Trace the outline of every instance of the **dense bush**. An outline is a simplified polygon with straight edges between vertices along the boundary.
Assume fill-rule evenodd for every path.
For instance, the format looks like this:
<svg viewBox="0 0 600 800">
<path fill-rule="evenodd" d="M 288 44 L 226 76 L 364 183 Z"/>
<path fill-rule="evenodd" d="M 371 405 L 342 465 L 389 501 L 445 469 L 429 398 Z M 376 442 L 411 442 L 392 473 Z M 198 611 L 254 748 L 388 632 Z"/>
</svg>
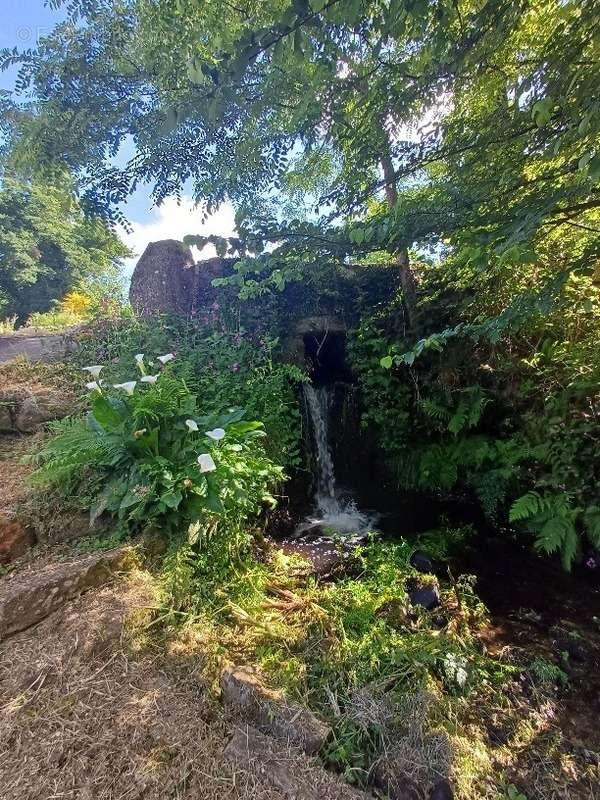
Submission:
<svg viewBox="0 0 600 800">
<path fill-rule="evenodd" d="M 518 264 L 505 265 L 501 274 L 483 274 L 457 255 L 423 273 L 422 308 L 428 312 L 423 338 L 415 342 L 397 335 L 398 306 L 396 301 L 365 316 L 352 338 L 351 357 L 359 378 L 365 410 L 363 424 L 375 431 L 399 486 L 430 492 L 468 492 L 477 498 L 488 518 L 499 526 L 509 522 L 533 534 L 536 547 L 547 554 L 559 552 L 567 569 L 589 549 L 600 546 L 597 448 L 600 440 L 599 394 L 600 370 L 596 344 L 600 330 L 600 294 L 590 277 L 575 274 L 556 284 L 546 255 L 540 257 L 537 273 L 524 274 Z"/>
<path fill-rule="evenodd" d="M 300 466 L 301 424 L 297 387 L 305 378 L 304 373 L 294 365 L 284 363 L 279 358 L 279 341 L 270 335 L 250 333 L 234 319 L 228 320 L 219 304 L 215 303 L 203 319 L 187 320 L 175 317 L 165 317 L 149 320 L 120 320 L 94 325 L 80 335 L 79 363 L 110 363 L 112 374 L 120 380 L 128 380 L 131 362 L 136 353 L 176 351 L 177 357 L 170 366 L 171 373 L 182 380 L 200 399 L 204 408 L 219 409 L 230 404 L 245 408 L 249 418 L 260 419 L 264 424 L 266 433 L 265 450 L 271 458 L 286 468 Z"/>
<path fill-rule="evenodd" d="M 54 424 L 54 435 L 39 454 L 41 466 L 36 475 L 38 482 L 62 486 L 70 494 L 81 493 L 83 504 L 90 508 L 92 524 L 104 511 L 114 516 L 123 531 L 134 532 L 152 527 L 175 534 L 187 531 L 191 540 L 214 534 L 223 519 L 235 525 L 258 514 L 264 506 L 275 505 L 270 490 L 283 478 L 283 471 L 266 456 L 262 442 L 265 434 L 262 422 L 245 421 L 245 411 L 237 407 L 218 407 L 198 399 L 182 379 L 174 376 L 167 365 L 175 359 L 172 353 L 147 361 L 141 353 L 136 358 L 140 376 L 121 383 L 108 383 L 110 368 L 95 366 L 85 368 L 90 374 L 91 409 L 85 419 L 71 419 Z"/>
</svg>

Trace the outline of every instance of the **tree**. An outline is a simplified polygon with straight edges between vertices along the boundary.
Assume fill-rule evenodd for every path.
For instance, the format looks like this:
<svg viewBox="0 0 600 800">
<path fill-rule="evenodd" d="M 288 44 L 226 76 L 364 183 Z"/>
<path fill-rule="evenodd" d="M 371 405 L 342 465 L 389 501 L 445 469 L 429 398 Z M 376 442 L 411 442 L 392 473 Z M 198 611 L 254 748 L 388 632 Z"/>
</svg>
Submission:
<svg viewBox="0 0 600 800">
<path fill-rule="evenodd" d="M 80 3 L 69 3 L 72 18 L 25 55 L 5 53 L 6 63 L 22 62 L 19 90 L 33 89 L 37 115 L 31 124 L 20 125 L 17 139 L 37 160 L 62 161 L 85 175 L 84 207 L 109 213 L 141 181 L 153 182 L 155 200 L 180 191 L 189 179 L 196 199 L 210 209 L 228 198 L 246 214 L 256 243 L 265 229 L 255 210 L 268 194 L 287 186 L 296 156 L 320 153 L 329 157 L 330 173 L 314 204 L 336 224 L 376 216 L 380 224 L 376 236 L 346 238 L 346 253 L 385 249 L 398 260 L 409 320 L 415 317 L 416 278 L 407 259 L 407 247 L 450 236 L 452 244 L 496 251 L 517 246 L 526 249 L 545 225 L 588 225 L 587 215 L 599 206 L 598 24 L 594 0 L 308 0 L 233 3 L 189 0 L 88 0 L 78 21 Z M 110 159 L 131 136 L 137 151 L 125 168 L 118 169 Z M 333 239 L 340 256 L 340 236 L 323 220 L 305 233 L 319 232 L 314 241 Z M 278 242 L 287 228 L 279 222 Z"/>
<path fill-rule="evenodd" d="M 0 192 L 0 317 L 16 316 L 18 324 L 24 324 L 32 312 L 49 310 L 55 300 L 62 298 L 73 287 L 87 286 L 118 277 L 120 270 L 120 260 L 128 254 L 127 248 L 102 220 L 86 218 L 74 196 L 69 181 L 64 178 L 51 184 L 36 181 L 22 182 L 6 179 Z"/>
</svg>

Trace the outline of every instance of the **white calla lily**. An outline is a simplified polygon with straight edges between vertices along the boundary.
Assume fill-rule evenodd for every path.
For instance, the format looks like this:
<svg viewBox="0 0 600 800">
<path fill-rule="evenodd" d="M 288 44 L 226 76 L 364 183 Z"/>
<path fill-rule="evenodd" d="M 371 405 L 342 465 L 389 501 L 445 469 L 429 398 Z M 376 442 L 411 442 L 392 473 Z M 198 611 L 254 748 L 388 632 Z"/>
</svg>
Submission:
<svg viewBox="0 0 600 800">
<path fill-rule="evenodd" d="M 160 362 L 164 365 L 166 364 L 175 358 L 175 356 L 173 353 L 170 353 L 157 357 Z"/>
<path fill-rule="evenodd" d="M 189 430 L 195 432 L 199 430 L 197 423 L 192 419 L 187 419 L 185 422 Z"/>
<path fill-rule="evenodd" d="M 104 365 L 94 365 L 93 366 L 83 367 L 83 371 L 89 372 L 93 379 L 97 380 Z"/>
<path fill-rule="evenodd" d="M 215 441 L 219 441 L 223 439 L 226 435 L 226 431 L 222 428 L 216 428 L 205 432 L 207 436 L 211 439 Z"/>
<path fill-rule="evenodd" d="M 119 384 L 114 384 L 113 387 L 124 391 L 129 395 L 133 395 L 136 384 L 137 386 L 137 381 L 129 381 Z"/>
<path fill-rule="evenodd" d="M 143 352 L 134 356 L 136 364 L 141 365 L 143 364 L 144 356 Z"/>
<path fill-rule="evenodd" d="M 86 383 L 86 388 L 91 391 L 100 391 L 100 385 L 98 382 L 94 381 Z"/>
<path fill-rule="evenodd" d="M 158 373 L 157 375 L 145 375 L 141 377 L 140 381 L 145 383 L 154 384 L 155 384 L 159 377 Z"/>
<path fill-rule="evenodd" d="M 211 455 L 206 453 L 198 455 L 197 461 L 200 467 L 200 471 L 203 473 L 215 471 L 216 469 L 216 465 Z"/>
</svg>

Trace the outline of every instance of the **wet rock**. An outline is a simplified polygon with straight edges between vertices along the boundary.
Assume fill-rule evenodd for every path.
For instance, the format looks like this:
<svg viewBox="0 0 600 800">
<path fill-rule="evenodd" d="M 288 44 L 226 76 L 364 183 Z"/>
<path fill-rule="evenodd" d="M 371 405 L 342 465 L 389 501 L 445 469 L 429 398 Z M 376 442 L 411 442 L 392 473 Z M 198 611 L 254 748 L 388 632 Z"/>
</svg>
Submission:
<svg viewBox="0 0 600 800">
<path fill-rule="evenodd" d="M 251 667 L 229 667 L 223 670 L 221 677 L 222 698 L 225 704 L 246 721 L 257 727 L 260 731 L 288 744 L 299 747 L 309 754 L 316 753 L 323 745 L 331 733 L 331 729 L 306 708 L 292 703 L 287 703 L 281 694 L 267 689 L 261 682 L 257 674 Z"/>
<path fill-rule="evenodd" d="M 436 783 L 430 793 L 429 800 L 454 800 L 454 793 L 451 785 L 449 781 L 444 779 Z"/>
<path fill-rule="evenodd" d="M 431 610 L 441 605 L 438 583 L 413 583 L 409 589 L 409 600 L 413 606 L 421 606 L 427 610 Z"/>
<path fill-rule="evenodd" d="M 423 550 L 415 550 L 410 557 L 410 564 L 419 572 L 427 574 L 435 574 L 434 560 L 430 554 Z"/>
<path fill-rule="evenodd" d="M 16 518 L 12 514 L 0 513 L 0 564 L 6 564 L 10 563 L 27 552 L 35 544 L 36 540 L 35 534 L 32 528 Z"/>
<path fill-rule="evenodd" d="M 106 583 L 116 571 L 125 570 L 134 563 L 133 548 L 125 547 L 109 551 L 100 552 L 68 562 L 56 564 L 44 567 L 38 571 L 30 571 L 19 574 L 0 585 L 0 640 L 11 634 L 25 629 L 37 623 L 59 608 L 65 603 L 86 590 Z"/>
</svg>

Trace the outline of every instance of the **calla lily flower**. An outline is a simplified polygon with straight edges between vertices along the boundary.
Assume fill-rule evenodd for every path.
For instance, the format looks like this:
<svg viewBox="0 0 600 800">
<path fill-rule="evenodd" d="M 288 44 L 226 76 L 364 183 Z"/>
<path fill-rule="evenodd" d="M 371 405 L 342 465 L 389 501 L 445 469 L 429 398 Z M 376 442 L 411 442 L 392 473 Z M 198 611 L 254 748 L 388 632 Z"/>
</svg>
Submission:
<svg viewBox="0 0 600 800">
<path fill-rule="evenodd" d="M 94 381 L 86 383 L 86 388 L 91 391 L 100 391 L 100 386 L 98 382 Z"/>
<path fill-rule="evenodd" d="M 89 372 L 94 380 L 97 380 L 104 365 L 92 365 L 94 366 L 83 367 L 83 371 Z"/>
<path fill-rule="evenodd" d="M 225 437 L 226 431 L 222 428 L 216 428 L 205 432 L 207 436 L 211 439 L 215 441 L 219 441 Z"/>
<path fill-rule="evenodd" d="M 197 423 L 192 419 L 186 419 L 186 424 L 189 430 L 195 432 L 199 430 Z"/>
<path fill-rule="evenodd" d="M 152 384 L 155 384 L 158 379 L 159 375 L 155 375 L 145 375 L 140 378 L 141 382 Z"/>
<path fill-rule="evenodd" d="M 200 470 L 202 473 L 211 472 L 216 470 L 216 465 L 211 455 L 206 453 L 205 453 L 198 456 L 197 461 L 200 467 Z"/>
<path fill-rule="evenodd" d="M 137 381 L 129 381 L 124 383 L 118 384 L 113 384 L 114 388 L 123 390 L 129 395 L 133 395 L 134 390 L 137 383 Z"/>
<path fill-rule="evenodd" d="M 159 361 L 164 365 L 175 358 L 175 356 L 172 352 L 161 356 L 158 356 L 158 361 Z"/>
<path fill-rule="evenodd" d="M 144 354 L 142 353 L 135 355 L 135 361 L 138 365 L 142 365 L 143 364 Z"/>
</svg>

